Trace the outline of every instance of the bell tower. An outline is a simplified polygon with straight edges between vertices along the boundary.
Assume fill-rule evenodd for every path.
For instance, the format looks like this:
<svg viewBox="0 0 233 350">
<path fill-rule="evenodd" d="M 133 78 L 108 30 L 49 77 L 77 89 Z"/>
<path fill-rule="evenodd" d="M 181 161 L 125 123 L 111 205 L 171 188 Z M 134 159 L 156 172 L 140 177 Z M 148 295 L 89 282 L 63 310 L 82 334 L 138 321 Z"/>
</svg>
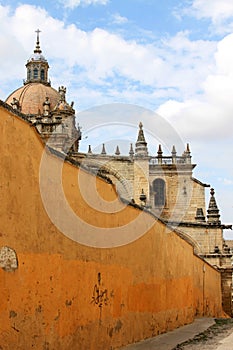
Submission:
<svg viewBox="0 0 233 350">
<path fill-rule="evenodd" d="M 37 39 L 35 48 L 34 52 L 28 60 L 26 64 L 27 72 L 27 78 L 25 82 L 24 83 L 25 85 L 29 83 L 42 83 L 42 84 L 50 86 L 50 82 L 48 80 L 48 72 L 49 66 L 47 61 L 43 55 L 42 56 L 42 51 L 40 47 L 40 40 L 39 35 L 41 31 L 38 28 L 36 31 L 37 35 Z"/>
</svg>

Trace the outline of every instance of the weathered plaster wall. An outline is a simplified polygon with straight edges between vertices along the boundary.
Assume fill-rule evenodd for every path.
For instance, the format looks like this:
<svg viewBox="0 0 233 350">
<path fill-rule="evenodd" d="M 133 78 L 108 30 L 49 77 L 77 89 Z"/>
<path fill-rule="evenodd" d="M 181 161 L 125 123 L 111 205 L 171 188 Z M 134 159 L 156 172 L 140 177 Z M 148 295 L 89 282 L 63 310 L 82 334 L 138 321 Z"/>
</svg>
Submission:
<svg viewBox="0 0 233 350">
<path fill-rule="evenodd" d="M 0 219 L 0 247 L 10 247 L 16 253 L 18 267 L 10 271 L 0 268 L 0 346 L 5 350 L 19 349 L 66 350 L 74 349 L 91 350 L 113 349 L 132 342 L 161 333 L 192 321 L 195 315 L 220 316 L 222 312 L 221 305 L 221 283 L 219 273 L 192 253 L 193 247 L 159 221 L 152 222 L 152 216 L 132 207 L 125 207 L 117 200 L 114 188 L 101 180 L 65 162 L 62 173 L 63 190 L 68 203 L 76 216 L 93 227 L 106 228 L 125 226 L 127 235 L 133 235 L 140 225 L 147 228 L 147 232 L 134 242 L 115 248 L 100 249 L 79 244 L 59 231 L 49 217 L 42 202 L 39 185 L 40 162 L 43 151 L 43 146 L 35 129 L 0 106 Z M 63 211 L 62 202 L 56 201 L 56 190 L 59 180 L 57 173 L 62 160 L 53 155 L 48 155 L 48 170 L 47 189 L 56 214 L 61 216 Z M 112 205 L 112 210 L 107 214 L 105 206 Z M 83 230 L 82 235 L 88 235 L 88 230 Z M 92 188 L 93 183 L 96 187 L 96 193 Z M 140 214 L 140 224 L 136 221 Z M 75 230 L 81 231 L 78 225 Z"/>
</svg>

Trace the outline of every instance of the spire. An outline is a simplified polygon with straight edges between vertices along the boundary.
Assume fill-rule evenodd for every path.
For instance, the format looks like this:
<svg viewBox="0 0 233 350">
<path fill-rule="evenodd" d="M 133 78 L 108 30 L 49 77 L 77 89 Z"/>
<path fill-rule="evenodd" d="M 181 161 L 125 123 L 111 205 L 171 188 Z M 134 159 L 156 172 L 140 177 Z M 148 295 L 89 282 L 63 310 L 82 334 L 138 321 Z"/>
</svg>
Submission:
<svg viewBox="0 0 233 350">
<path fill-rule="evenodd" d="M 173 144 L 172 150 L 171 154 L 172 152 L 172 163 L 175 164 L 176 162 L 176 154 L 177 154 L 175 146 Z"/>
<path fill-rule="evenodd" d="M 208 209 L 207 211 L 208 213 L 207 217 L 208 221 L 208 224 L 216 225 L 221 224 L 219 211 L 218 207 L 216 203 L 215 196 L 214 197 L 215 192 L 213 188 L 211 188 L 210 192 L 211 196 Z"/>
<path fill-rule="evenodd" d="M 133 145 L 131 142 L 130 147 L 129 153 L 130 157 L 133 157 L 134 154 Z"/>
<path fill-rule="evenodd" d="M 139 126 L 138 138 L 137 139 L 135 152 L 137 156 L 148 156 L 147 143 L 145 139 L 143 128 L 143 125 L 140 121 Z"/>
<path fill-rule="evenodd" d="M 102 147 L 101 155 L 102 153 L 102 155 L 106 155 L 105 145 L 103 142 Z"/>
<path fill-rule="evenodd" d="M 115 155 L 120 155 L 120 153 L 119 146 L 117 145 L 115 153 Z"/>
<path fill-rule="evenodd" d="M 140 121 L 139 125 L 139 129 L 137 142 L 141 142 L 145 143 L 146 142 L 145 139 L 144 134 L 142 121 L 141 123 Z"/>
<path fill-rule="evenodd" d="M 37 39 L 36 46 L 34 52 L 34 53 L 38 53 L 41 54 L 42 52 L 40 48 L 39 33 L 41 32 L 38 28 L 35 32 L 37 33 Z"/>
<path fill-rule="evenodd" d="M 191 164 L 191 153 L 189 143 L 187 143 L 186 149 L 184 153 L 184 155 L 186 158 L 186 163 Z"/>
<path fill-rule="evenodd" d="M 175 157 L 177 153 L 176 150 L 175 146 L 173 144 L 172 151 L 172 157 Z"/>
<path fill-rule="evenodd" d="M 158 149 L 157 153 L 158 163 L 161 164 L 162 164 L 162 157 L 163 153 L 162 148 L 160 143 Z"/>
<path fill-rule="evenodd" d="M 161 145 L 160 143 L 158 149 L 157 153 L 158 157 L 162 157 L 162 153 L 163 154 Z"/>
</svg>

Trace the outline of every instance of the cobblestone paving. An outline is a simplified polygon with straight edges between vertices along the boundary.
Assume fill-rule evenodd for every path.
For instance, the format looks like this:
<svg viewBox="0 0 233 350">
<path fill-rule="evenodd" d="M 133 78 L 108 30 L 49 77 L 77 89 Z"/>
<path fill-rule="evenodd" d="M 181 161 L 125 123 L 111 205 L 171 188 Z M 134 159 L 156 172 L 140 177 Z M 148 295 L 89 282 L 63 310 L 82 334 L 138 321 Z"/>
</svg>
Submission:
<svg viewBox="0 0 233 350">
<path fill-rule="evenodd" d="M 174 348 L 171 350 L 216 350 L 221 340 L 225 338 L 230 334 L 233 332 L 233 319 L 216 319 L 215 321 L 216 323 L 212 326 L 202 333 L 201 333 L 196 336 L 191 340 L 190 340 L 178 345 Z M 233 343 L 232 345 L 232 350 L 233 348 Z"/>
</svg>

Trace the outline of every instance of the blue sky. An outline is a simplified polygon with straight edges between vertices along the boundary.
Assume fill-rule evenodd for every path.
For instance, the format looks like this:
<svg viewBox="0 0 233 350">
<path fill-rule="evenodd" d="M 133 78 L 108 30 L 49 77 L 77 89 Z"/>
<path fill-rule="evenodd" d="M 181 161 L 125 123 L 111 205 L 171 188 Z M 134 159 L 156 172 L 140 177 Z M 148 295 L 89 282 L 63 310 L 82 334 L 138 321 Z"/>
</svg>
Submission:
<svg viewBox="0 0 233 350">
<path fill-rule="evenodd" d="M 168 122 L 184 142 L 190 143 L 194 163 L 198 164 L 193 176 L 214 187 L 224 223 L 233 223 L 233 140 L 232 136 L 233 102 L 233 0 L 168 0 L 164 1 L 150 0 L 100 0 L 4 1 L 0 1 L 0 99 L 5 100 L 9 93 L 22 85 L 22 81 L 25 77 L 25 64 L 34 48 L 36 36 L 35 30 L 40 27 L 41 48 L 50 65 L 49 73 L 53 88 L 62 85 L 67 86 L 67 99 L 74 102 L 78 114 L 86 109 L 104 104 L 119 103 L 127 103 L 141 106 L 157 113 Z M 96 142 L 96 129 L 94 135 L 87 131 L 90 127 L 80 113 L 80 121 L 84 135 L 88 136 L 81 145 L 81 150 L 86 150 L 88 143 Z M 149 131 L 156 127 L 153 117 L 143 126 Z M 108 139 L 115 134 L 108 132 Z M 136 122 L 133 117 L 128 122 Z M 98 142 L 103 143 L 98 134 Z M 106 135 L 101 134 L 104 142 Z M 106 123 L 110 122 L 107 115 Z"/>
</svg>

